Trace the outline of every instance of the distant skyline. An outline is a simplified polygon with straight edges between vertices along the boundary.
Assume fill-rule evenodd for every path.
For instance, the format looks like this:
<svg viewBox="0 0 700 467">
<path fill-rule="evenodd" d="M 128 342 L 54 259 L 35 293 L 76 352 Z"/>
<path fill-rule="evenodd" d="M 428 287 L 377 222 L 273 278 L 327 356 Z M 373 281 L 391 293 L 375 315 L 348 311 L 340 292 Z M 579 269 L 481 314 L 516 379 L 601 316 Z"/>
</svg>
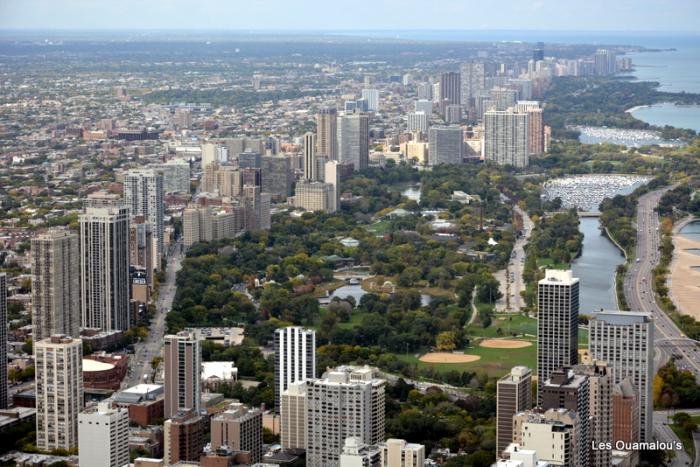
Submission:
<svg viewBox="0 0 700 467">
<path fill-rule="evenodd" d="M 427 29 L 478 30 L 622 31 L 700 32 L 700 0 L 572 0 L 432 0 L 342 0 L 333 2 L 326 0 L 198 0 L 122 0 L 111 2 L 95 0 L 0 0 L 0 29 L 79 29 L 92 30 L 109 29 L 250 30 L 423 30 Z"/>
</svg>

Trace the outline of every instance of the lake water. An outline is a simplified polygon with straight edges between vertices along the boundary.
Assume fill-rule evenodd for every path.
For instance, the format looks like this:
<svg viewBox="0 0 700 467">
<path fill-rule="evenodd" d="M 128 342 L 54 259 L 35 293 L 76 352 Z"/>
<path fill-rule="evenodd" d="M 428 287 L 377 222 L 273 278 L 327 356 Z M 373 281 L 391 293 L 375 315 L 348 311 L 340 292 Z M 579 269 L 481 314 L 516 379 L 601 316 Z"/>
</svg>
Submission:
<svg viewBox="0 0 700 467">
<path fill-rule="evenodd" d="M 580 278 L 580 314 L 587 314 L 600 309 L 613 310 L 617 309 L 614 277 L 617 266 L 624 263 L 624 257 L 620 251 L 608 238 L 601 234 L 599 227 L 599 218 L 590 217 L 580 219 L 579 230 L 584 234 L 582 255 L 572 263 L 574 277 Z"/>
<path fill-rule="evenodd" d="M 697 222 L 692 222 L 686 225 L 680 230 L 680 234 L 685 237 L 696 241 L 700 241 L 700 221 L 695 221 Z"/>
<path fill-rule="evenodd" d="M 690 129 L 700 132 L 700 106 L 694 105 L 688 105 L 678 106 L 671 103 L 662 103 L 651 106 L 639 108 L 631 112 L 634 117 L 653 125 L 660 126 L 670 125 L 677 128 Z"/>
<path fill-rule="evenodd" d="M 629 55 L 635 68 L 634 75 L 639 81 L 655 81 L 660 83 L 659 90 L 678 93 L 682 92 L 693 93 L 700 93 L 700 35 L 678 35 L 664 37 L 650 38 L 639 44 L 649 47 L 677 49 L 659 52 L 634 53 Z M 667 103 L 636 110 L 632 113 L 635 117 L 648 123 L 660 126 L 669 125 L 679 128 L 693 129 L 700 132 L 700 106 L 677 106 Z"/>
</svg>

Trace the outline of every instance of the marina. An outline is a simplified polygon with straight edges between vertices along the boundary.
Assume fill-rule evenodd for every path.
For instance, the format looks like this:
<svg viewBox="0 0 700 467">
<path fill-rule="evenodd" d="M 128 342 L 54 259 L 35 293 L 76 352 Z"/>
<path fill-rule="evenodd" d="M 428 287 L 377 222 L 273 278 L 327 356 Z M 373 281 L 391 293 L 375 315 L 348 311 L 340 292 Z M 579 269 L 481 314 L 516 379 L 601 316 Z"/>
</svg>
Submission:
<svg viewBox="0 0 700 467">
<path fill-rule="evenodd" d="M 678 146 L 684 144 L 680 141 L 676 140 L 666 140 L 661 137 L 659 132 L 651 130 L 625 129 L 602 127 L 576 126 L 570 128 L 580 132 L 579 141 L 585 144 L 600 144 L 605 143 L 623 145 L 627 147 L 639 147 L 648 145 L 671 146 Z M 637 109 L 631 109 L 627 112 L 635 112 Z"/>
<path fill-rule="evenodd" d="M 548 180 L 543 186 L 543 197 L 547 200 L 561 199 L 563 209 L 576 208 L 580 211 L 589 212 L 597 212 L 600 204 L 604 199 L 619 194 L 626 194 L 630 193 L 639 186 L 649 181 L 650 177 L 637 175 L 609 174 L 597 174 L 593 175 L 576 175 Z"/>
</svg>

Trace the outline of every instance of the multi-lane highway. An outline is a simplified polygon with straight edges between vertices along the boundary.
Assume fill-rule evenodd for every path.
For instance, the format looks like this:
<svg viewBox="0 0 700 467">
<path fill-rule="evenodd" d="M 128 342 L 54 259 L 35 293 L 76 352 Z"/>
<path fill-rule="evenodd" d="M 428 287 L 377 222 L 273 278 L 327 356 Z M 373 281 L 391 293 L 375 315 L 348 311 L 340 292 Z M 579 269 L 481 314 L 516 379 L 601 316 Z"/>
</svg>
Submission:
<svg viewBox="0 0 700 467">
<path fill-rule="evenodd" d="M 503 295 L 496 303 L 496 310 L 499 311 L 519 312 L 525 305 L 520 292 L 525 291 L 526 285 L 523 279 L 524 263 L 526 257 L 525 252 L 525 248 L 534 226 L 534 224 L 528 214 L 516 204 L 513 209 L 523 220 L 522 235 L 517 238 L 514 245 L 509 263 L 505 269 L 497 271 L 494 275 L 496 279 L 500 281 L 500 289 Z"/>
<path fill-rule="evenodd" d="M 156 314 L 152 320 L 148 335 L 144 340 L 136 344 L 129 366 L 129 372 L 122 384 L 122 389 L 139 383 L 150 382 L 153 371 L 151 364 L 152 359 L 160 354 L 165 328 L 165 318 L 172 305 L 176 290 L 175 280 L 177 271 L 180 269 L 183 257 L 179 243 L 174 245 L 168 258 L 165 281 L 160 284 L 159 294 L 156 304 Z"/>
<path fill-rule="evenodd" d="M 637 233 L 636 256 L 632 260 L 624 281 L 624 292 L 627 303 L 631 310 L 642 311 L 652 313 L 655 323 L 656 365 L 662 365 L 672 356 L 680 357 L 676 363 L 679 367 L 690 370 L 700 379 L 700 352 L 695 342 L 689 339 L 683 334 L 672 320 L 656 303 L 653 287 L 653 270 L 659 262 L 659 247 L 660 243 L 659 218 L 655 209 L 661 197 L 670 187 L 650 192 L 639 198 L 637 214 Z"/>
</svg>

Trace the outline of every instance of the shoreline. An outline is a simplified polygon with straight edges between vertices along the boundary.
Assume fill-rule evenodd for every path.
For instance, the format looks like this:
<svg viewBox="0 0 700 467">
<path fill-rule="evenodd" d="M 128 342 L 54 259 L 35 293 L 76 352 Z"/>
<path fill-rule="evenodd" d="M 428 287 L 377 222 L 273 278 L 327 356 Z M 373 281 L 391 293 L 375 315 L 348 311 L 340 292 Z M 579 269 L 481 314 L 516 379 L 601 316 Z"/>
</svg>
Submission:
<svg viewBox="0 0 700 467">
<path fill-rule="evenodd" d="M 700 265 L 700 256 L 687 250 L 692 249 L 700 249 L 700 241 L 690 239 L 683 236 L 679 231 L 687 224 L 698 219 L 682 221 L 673 228 L 673 241 L 674 249 L 673 258 L 669 267 L 668 285 L 670 297 L 680 314 L 691 316 L 696 319 L 700 319 L 700 309 L 696 306 L 700 301 L 700 271 L 692 267 Z"/>
<path fill-rule="evenodd" d="M 657 104 L 645 104 L 647 105 L 643 105 L 635 106 L 624 111 L 624 113 L 629 113 L 631 114 L 638 110 L 644 109 L 645 108 L 649 108 Z"/>
</svg>

